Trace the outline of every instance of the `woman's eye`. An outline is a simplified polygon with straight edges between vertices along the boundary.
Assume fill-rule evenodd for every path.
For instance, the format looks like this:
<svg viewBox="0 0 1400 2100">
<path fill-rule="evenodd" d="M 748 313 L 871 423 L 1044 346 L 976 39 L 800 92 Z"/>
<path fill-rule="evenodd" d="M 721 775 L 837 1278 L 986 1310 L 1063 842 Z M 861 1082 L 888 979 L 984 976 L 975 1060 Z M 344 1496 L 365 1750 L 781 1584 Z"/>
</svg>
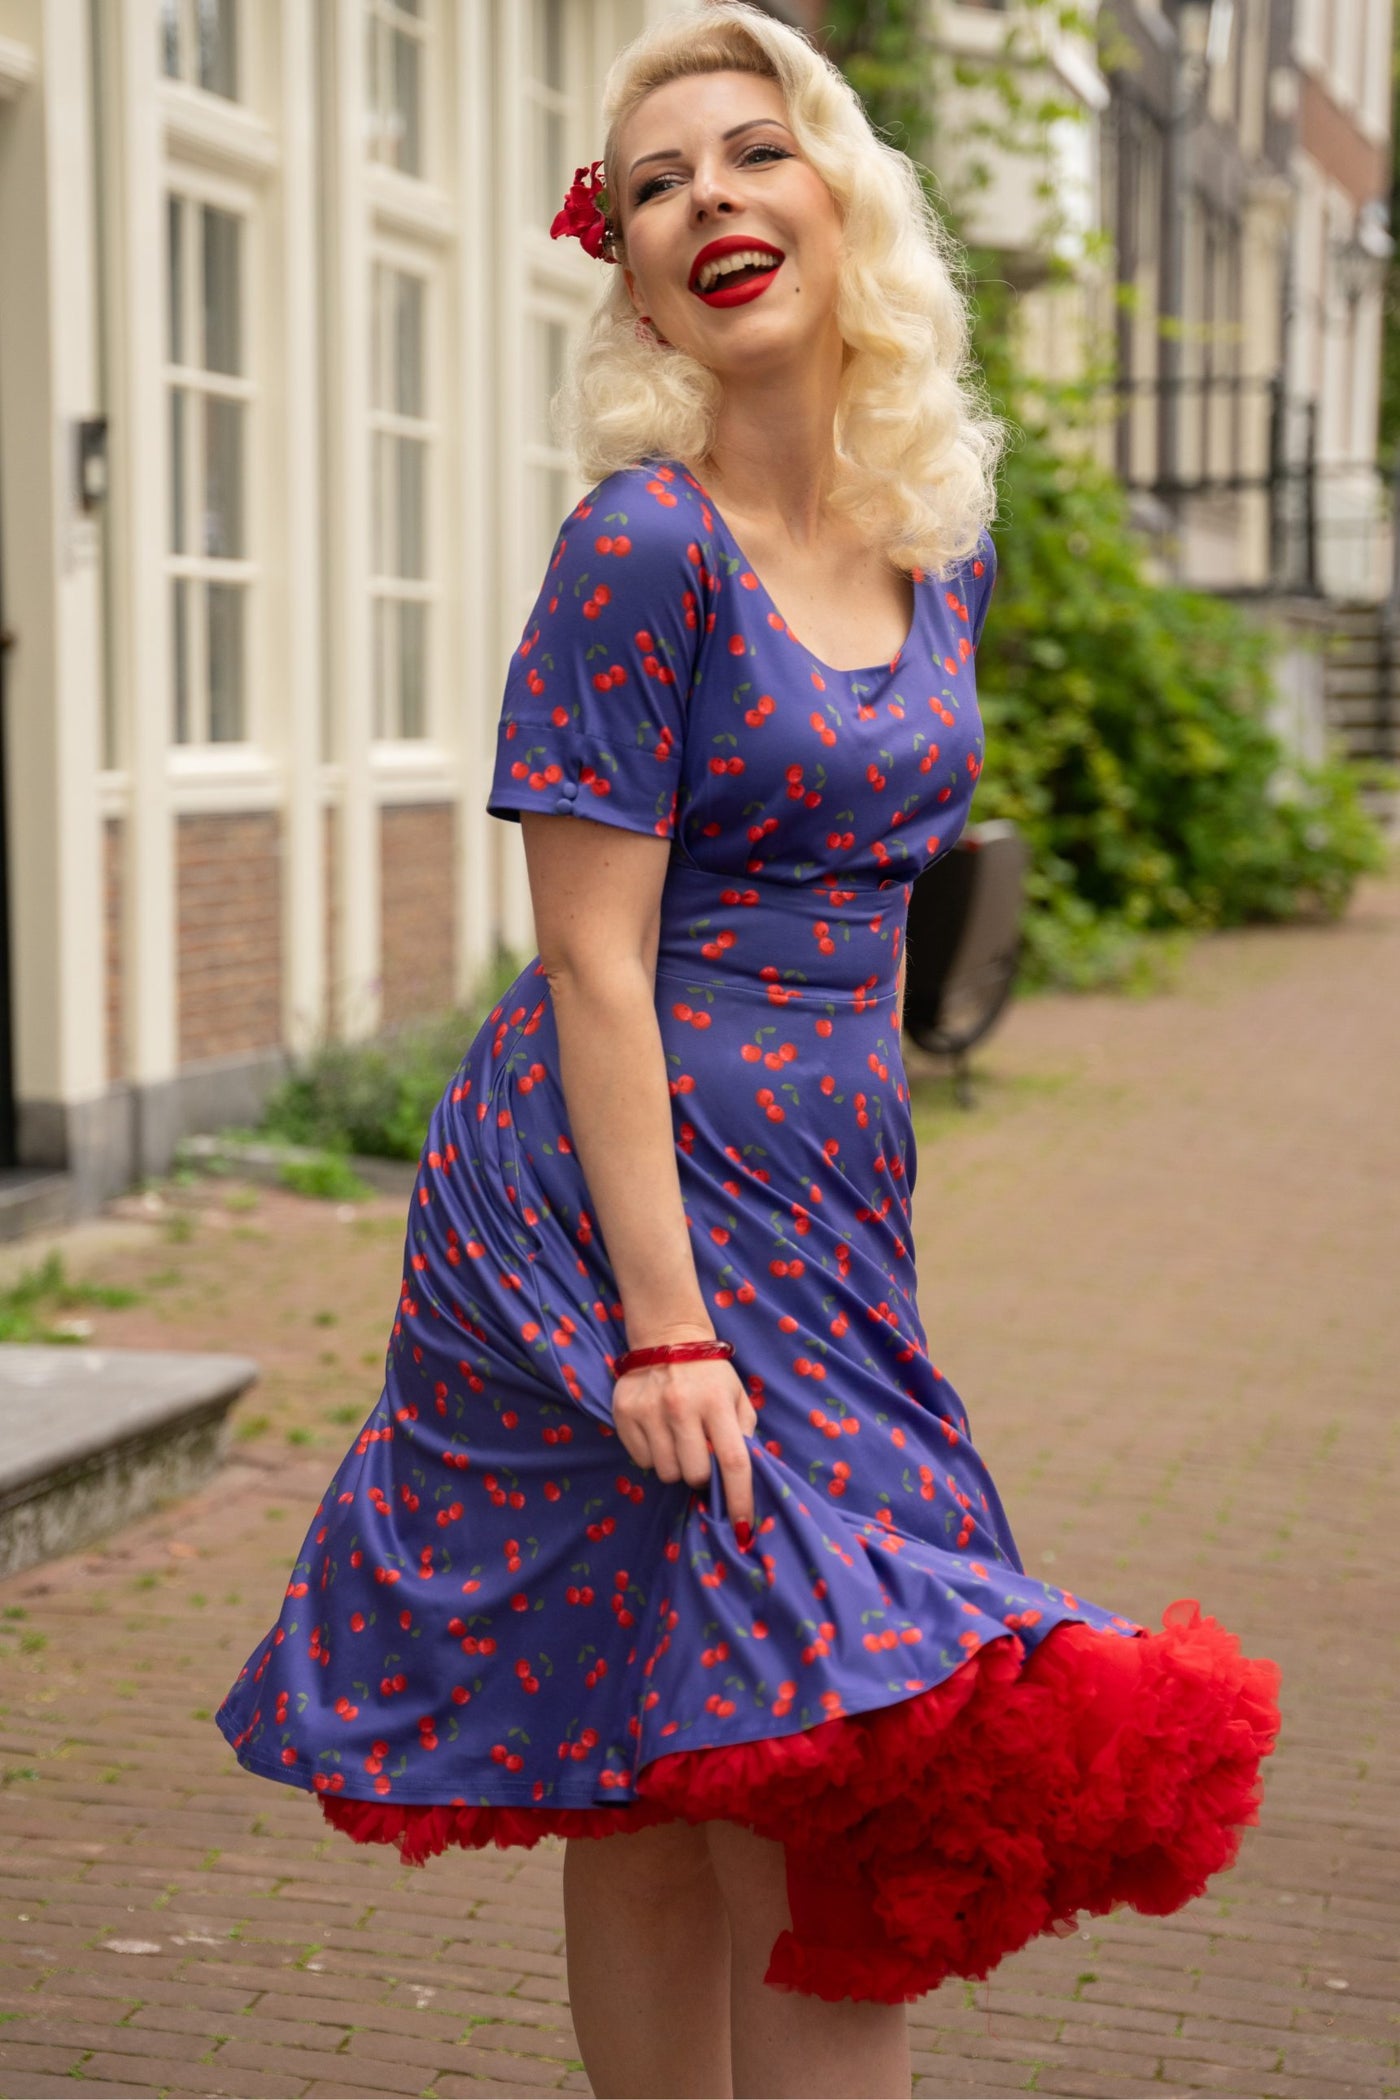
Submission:
<svg viewBox="0 0 1400 2100">
<path fill-rule="evenodd" d="M 754 155 L 768 156 L 778 159 L 791 157 L 788 150 L 772 142 L 750 145 L 740 156 L 740 165 L 748 163 Z M 668 184 L 668 177 L 663 174 L 649 179 L 640 186 L 634 198 L 634 207 L 643 204 L 650 196 L 661 192 Z"/>
</svg>

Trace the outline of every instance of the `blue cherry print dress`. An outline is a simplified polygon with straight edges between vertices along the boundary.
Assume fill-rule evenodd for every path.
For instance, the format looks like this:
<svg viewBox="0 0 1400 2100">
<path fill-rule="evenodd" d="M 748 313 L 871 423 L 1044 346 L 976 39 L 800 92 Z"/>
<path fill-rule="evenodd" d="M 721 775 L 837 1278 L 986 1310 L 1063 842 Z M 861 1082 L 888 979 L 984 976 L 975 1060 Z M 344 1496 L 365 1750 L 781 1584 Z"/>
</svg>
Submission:
<svg viewBox="0 0 1400 2100">
<path fill-rule="evenodd" d="M 449 1845 L 531 1845 L 546 1833 L 601 1836 L 672 1818 L 735 1820 L 785 1845 L 792 1927 L 774 1942 L 767 1981 L 828 1998 L 913 1999 L 952 1974 L 977 1977 L 1034 1935 L 1122 1902 L 1165 1914 L 1233 1860 L 1277 1729 L 1277 1671 L 1185 1600 L 1154 1631 L 1026 1573 L 954 1384 L 936 1365 L 918 1311 L 911 1205 L 917 1162 L 895 993 L 911 886 L 965 825 L 984 756 L 974 659 L 997 568 L 989 535 L 944 577 L 915 571 L 911 631 L 891 662 L 837 672 L 793 633 L 698 480 L 680 461 L 653 457 L 604 479 L 566 517 L 506 679 L 488 810 L 561 812 L 670 841 L 655 988 L 690 1242 L 704 1298 L 754 1404 L 755 1531 L 737 1537 L 719 1488 L 665 1482 L 633 1463 L 611 1423 L 612 1365 L 627 1345 L 622 1304 L 570 1134 L 549 986 L 534 956 L 478 1031 L 433 1112 L 412 1197 L 383 1389 L 316 1509 L 277 1615 L 219 1706 L 217 1724 L 248 1771 L 310 1791 L 333 1827 L 420 1864 Z"/>
</svg>

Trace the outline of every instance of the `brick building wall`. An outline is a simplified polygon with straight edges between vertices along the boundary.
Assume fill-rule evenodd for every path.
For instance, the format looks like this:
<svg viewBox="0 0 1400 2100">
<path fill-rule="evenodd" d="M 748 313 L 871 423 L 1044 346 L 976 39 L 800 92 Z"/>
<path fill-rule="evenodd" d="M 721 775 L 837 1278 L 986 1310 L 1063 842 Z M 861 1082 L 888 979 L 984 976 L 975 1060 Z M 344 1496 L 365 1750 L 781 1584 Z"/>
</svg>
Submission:
<svg viewBox="0 0 1400 2100">
<path fill-rule="evenodd" d="M 277 1048 L 282 1041 L 281 819 L 275 811 L 178 817 L 176 847 L 178 1060 L 181 1066 L 242 1052 Z"/>
<path fill-rule="evenodd" d="M 380 815 L 382 1019 L 386 1027 L 448 1009 L 455 1000 L 455 804 L 387 805 Z"/>
<path fill-rule="evenodd" d="M 106 1067 L 109 1085 L 123 1079 L 126 1067 L 123 1007 L 122 930 L 124 903 L 124 854 L 125 828 L 123 818 L 113 817 L 103 820 L 103 891 Z"/>
</svg>

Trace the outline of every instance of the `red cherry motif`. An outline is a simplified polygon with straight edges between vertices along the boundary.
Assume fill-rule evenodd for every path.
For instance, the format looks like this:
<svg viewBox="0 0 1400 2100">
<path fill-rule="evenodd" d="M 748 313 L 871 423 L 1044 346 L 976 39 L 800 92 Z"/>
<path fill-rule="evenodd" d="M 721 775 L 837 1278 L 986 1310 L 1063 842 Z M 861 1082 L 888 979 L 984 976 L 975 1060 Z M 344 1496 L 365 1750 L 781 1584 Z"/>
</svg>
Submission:
<svg viewBox="0 0 1400 2100">
<path fill-rule="evenodd" d="M 793 1533 L 771 1517 L 727 1535 L 696 1494 L 674 1524 L 675 1488 L 640 1476 L 621 1451 L 594 1494 L 597 1379 L 625 1345 L 622 1314 L 562 1116 L 550 1001 L 535 965 L 491 1013 L 425 1144 L 391 1346 L 389 1396 L 352 1447 L 364 1465 L 318 1515 L 314 1557 L 287 1587 L 287 1648 L 265 1643 L 241 1724 L 284 1731 L 265 1753 L 328 1797 L 364 1771 L 376 1797 L 422 1790 L 422 1759 L 492 1757 L 513 1804 L 633 1792 L 624 1746 L 642 1736 L 705 1742 L 754 1733 L 753 1713 L 804 1726 L 843 1715 L 859 1685 L 890 1685 L 934 1650 L 971 1655 L 1000 1631 L 1027 1640 L 1044 1621 L 1033 1586 L 1000 1596 L 997 1539 L 955 1398 L 938 1380 L 913 1313 L 906 1089 L 891 998 L 912 877 L 958 836 L 984 761 L 970 665 L 988 582 L 980 559 L 931 589 L 903 679 L 835 674 L 812 659 L 732 551 L 692 476 L 655 464 L 627 480 L 628 501 L 577 505 L 513 660 L 498 779 L 535 807 L 594 814 L 684 842 L 695 864 L 723 870 L 685 927 L 685 962 L 657 981 L 682 1192 L 708 1308 L 728 1316 L 751 1398 L 806 1396 L 762 1449 L 792 1487 L 792 1524 L 820 1524 L 829 1540 L 815 1618 L 792 1628 Z M 849 1623 L 847 1582 L 862 1549 L 881 1567 L 923 1541 L 968 1555 L 965 1608 L 951 1628 L 939 1605 L 923 1625 L 885 1597 L 883 1617 Z M 297 1736 L 296 1672 L 315 1671 L 336 1737 L 322 1747 Z M 449 1584 L 465 1615 L 445 1622 L 462 1682 L 433 1664 L 431 1598 Z M 686 560 L 668 588 L 652 558 L 659 534 Z M 677 1655 L 709 1681 L 687 1705 Z M 664 1501 L 663 1552 L 641 1542 Z M 488 1160 L 496 1213 L 475 1210 Z M 361 1716 L 383 1731 L 370 1746 L 350 1728 Z M 804 893 L 785 918 L 775 883 Z M 644 1566 L 675 1588 L 655 1598 Z"/>
</svg>

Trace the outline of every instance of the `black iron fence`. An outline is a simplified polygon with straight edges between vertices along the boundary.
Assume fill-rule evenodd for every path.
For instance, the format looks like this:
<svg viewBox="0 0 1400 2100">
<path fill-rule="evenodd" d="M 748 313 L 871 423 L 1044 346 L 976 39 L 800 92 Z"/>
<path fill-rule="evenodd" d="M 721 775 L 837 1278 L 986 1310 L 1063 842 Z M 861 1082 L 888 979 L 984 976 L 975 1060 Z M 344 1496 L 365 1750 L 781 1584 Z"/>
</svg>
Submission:
<svg viewBox="0 0 1400 2100">
<path fill-rule="evenodd" d="M 1204 374 L 1118 379 L 1106 388 L 1116 398 L 1113 435 L 1115 469 L 1126 488 L 1150 494 L 1180 525 L 1189 518 L 1192 504 L 1231 497 L 1261 505 L 1268 573 L 1256 579 L 1257 587 L 1272 591 L 1334 596 L 1395 597 L 1397 485 L 1373 459 L 1322 455 L 1317 399 L 1288 394 L 1282 375 Z"/>
</svg>

